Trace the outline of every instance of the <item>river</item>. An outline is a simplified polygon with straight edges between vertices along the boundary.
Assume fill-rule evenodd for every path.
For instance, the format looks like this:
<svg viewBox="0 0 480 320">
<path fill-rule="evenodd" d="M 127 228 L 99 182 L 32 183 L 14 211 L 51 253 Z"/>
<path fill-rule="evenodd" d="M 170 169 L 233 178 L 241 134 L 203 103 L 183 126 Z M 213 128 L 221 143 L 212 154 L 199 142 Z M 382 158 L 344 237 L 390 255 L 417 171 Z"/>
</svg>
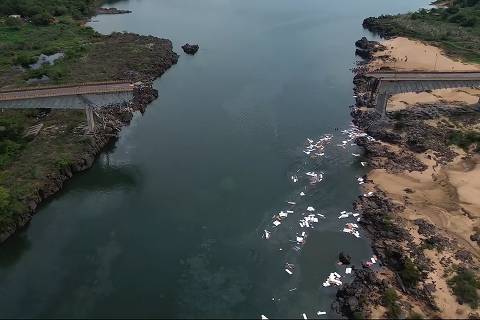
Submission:
<svg viewBox="0 0 480 320">
<path fill-rule="evenodd" d="M 123 131 L 117 143 L 101 155 L 92 169 L 75 177 L 58 196 L 44 204 L 29 227 L 7 242 L 0 250 L 0 313 L 2 317 L 195 317 L 259 318 L 261 314 L 271 317 L 300 317 L 303 312 L 313 319 L 318 311 L 327 311 L 330 317 L 338 316 L 329 311 L 337 288 L 321 286 L 328 274 L 336 271 L 349 281 L 344 269 L 336 264 L 340 250 L 350 254 L 356 266 L 371 255 L 369 244 L 361 231 L 361 238 L 341 232 L 346 220 L 337 219 L 340 211 L 351 210 L 351 204 L 360 193 L 356 177 L 365 173 L 359 158 L 351 155 L 362 151 L 348 142 L 344 148 L 336 145 L 346 139 L 341 130 L 350 128 L 349 105 L 353 104 L 351 68 L 355 66 L 354 42 L 362 36 L 371 36 L 360 27 L 364 17 L 386 13 L 404 12 L 428 5 L 426 0 L 340 0 L 336 1 L 312 0 L 127 0 L 114 2 L 117 8 L 133 10 L 133 14 L 95 17 L 90 25 L 100 32 L 127 31 L 172 39 L 176 52 L 182 53 L 179 62 L 154 84 L 160 96 Z M 317 139 L 328 133 L 333 134 L 332 143 L 325 148 L 325 155 L 313 161 L 302 152 L 306 138 Z M 326 216 L 312 229 L 300 228 L 297 223 L 308 204 Z M 294 211 L 279 228 L 272 225 L 272 215 L 290 208 L 286 201 L 297 201 Z M 324 180 L 311 187 L 304 178 L 306 170 L 324 171 Z M 200 44 L 200 51 L 194 57 L 183 54 L 179 46 L 187 42 Z M 296 232 L 308 231 L 308 239 L 299 251 L 293 250 Z M 295 265 L 292 276 L 285 272 L 286 261 Z M 271 231 L 271 239 L 264 239 L 264 229 Z M 291 175 L 298 175 L 301 181 L 293 183 Z M 298 196 L 306 189 L 306 197 Z"/>
</svg>

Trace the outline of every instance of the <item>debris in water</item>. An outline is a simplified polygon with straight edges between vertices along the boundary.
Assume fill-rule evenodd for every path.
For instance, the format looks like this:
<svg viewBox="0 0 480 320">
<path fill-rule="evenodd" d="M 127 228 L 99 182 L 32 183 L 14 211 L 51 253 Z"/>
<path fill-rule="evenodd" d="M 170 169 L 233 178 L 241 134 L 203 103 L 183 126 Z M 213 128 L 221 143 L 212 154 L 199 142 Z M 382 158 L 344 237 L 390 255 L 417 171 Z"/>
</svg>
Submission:
<svg viewBox="0 0 480 320">
<path fill-rule="evenodd" d="M 338 273 L 334 272 L 335 273 L 330 273 L 329 277 L 327 279 L 323 284 L 324 287 L 328 287 L 332 285 L 333 284 L 338 286 L 342 285 L 342 282 L 340 280 L 341 276 Z"/>
<path fill-rule="evenodd" d="M 264 230 L 265 235 L 265 239 L 267 239 L 267 241 L 270 237 L 270 232 L 268 230 Z"/>
</svg>

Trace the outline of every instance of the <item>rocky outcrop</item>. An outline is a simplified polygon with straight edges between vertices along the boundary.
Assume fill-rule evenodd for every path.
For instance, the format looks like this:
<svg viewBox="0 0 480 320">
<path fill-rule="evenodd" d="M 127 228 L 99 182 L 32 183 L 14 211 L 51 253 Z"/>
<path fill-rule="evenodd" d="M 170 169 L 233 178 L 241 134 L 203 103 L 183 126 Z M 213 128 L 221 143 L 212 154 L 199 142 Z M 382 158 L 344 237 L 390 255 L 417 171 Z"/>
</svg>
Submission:
<svg viewBox="0 0 480 320">
<path fill-rule="evenodd" d="M 370 317 L 370 315 L 366 313 L 366 305 L 373 302 L 370 300 L 373 298 L 371 293 L 380 290 L 384 286 L 381 280 L 378 279 L 374 271 L 368 268 L 366 269 L 356 270 L 354 279 L 351 283 L 347 284 L 337 291 L 336 300 L 332 306 L 332 309 L 338 313 L 342 314 L 350 319 L 366 319 Z"/>
<path fill-rule="evenodd" d="M 383 23 L 384 20 L 388 18 L 388 16 L 381 16 L 379 17 L 369 17 L 365 19 L 364 20 L 362 24 L 363 27 L 368 30 L 382 37 L 383 38 L 387 39 L 392 37 L 395 36 L 394 32 L 388 26 L 388 24 Z"/>
<path fill-rule="evenodd" d="M 133 12 L 129 10 L 123 10 L 115 8 L 99 8 L 96 10 L 96 14 L 98 15 L 105 14 L 128 14 Z"/>
<path fill-rule="evenodd" d="M 368 61 L 372 59 L 375 52 L 381 51 L 385 49 L 385 47 L 378 42 L 374 41 L 369 41 L 366 37 L 362 37 L 361 39 L 355 42 L 355 44 L 357 48 L 355 52 L 356 55 Z"/>
<path fill-rule="evenodd" d="M 199 46 L 197 45 L 191 45 L 187 43 L 188 44 L 183 45 L 182 48 L 184 52 L 190 55 L 192 55 L 196 54 L 199 49 Z"/>
</svg>

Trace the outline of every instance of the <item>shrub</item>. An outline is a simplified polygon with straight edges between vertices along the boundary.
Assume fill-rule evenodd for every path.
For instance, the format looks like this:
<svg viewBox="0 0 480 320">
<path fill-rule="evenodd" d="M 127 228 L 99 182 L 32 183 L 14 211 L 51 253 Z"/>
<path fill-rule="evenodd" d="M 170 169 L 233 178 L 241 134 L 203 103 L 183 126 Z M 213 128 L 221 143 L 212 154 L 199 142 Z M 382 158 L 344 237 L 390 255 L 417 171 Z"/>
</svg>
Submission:
<svg viewBox="0 0 480 320">
<path fill-rule="evenodd" d="M 406 286 L 411 288 L 415 287 L 420 279 L 421 275 L 420 271 L 418 269 L 411 259 L 407 258 L 406 258 L 403 264 L 403 268 L 400 272 L 400 276 L 402 280 Z"/>
<path fill-rule="evenodd" d="M 459 8 L 457 7 L 456 7 L 452 6 L 454 7 L 449 7 L 444 11 L 451 15 L 455 14 L 459 12 Z"/>
<path fill-rule="evenodd" d="M 471 18 L 467 18 L 459 24 L 462 26 L 465 27 L 472 27 L 476 25 L 477 21 L 478 20 L 474 17 L 469 17 Z"/>
<path fill-rule="evenodd" d="M 399 318 L 399 317 L 401 313 L 401 309 L 399 305 L 397 303 L 398 299 L 398 295 L 397 295 L 395 290 L 391 288 L 389 288 L 384 291 L 383 301 L 387 310 L 387 316 L 390 318 Z"/>
<path fill-rule="evenodd" d="M 14 64 L 19 65 L 20 65 L 26 68 L 33 64 L 37 61 L 38 58 L 35 56 L 31 54 L 25 53 L 22 52 L 17 55 L 14 60 Z"/>
<path fill-rule="evenodd" d="M 8 212 L 10 205 L 10 195 L 7 189 L 4 189 L 6 188 L 0 186 L 0 215 L 8 214 Z"/>
<path fill-rule="evenodd" d="M 477 308 L 479 303 L 479 299 L 477 291 L 480 287 L 480 283 L 473 272 L 469 270 L 463 268 L 459 268 L 456 275 L 448 281 L 449 286 L 453 289 L 454 294 L 456 295 L 457 299 L 461 304 L 465 303 L 469 304 L 473 308 Z"/>
<path fill-rule="evenodd" d="M 37 14 L 32 17 L 32 22 L 36 25 L 40 25 L 42 26 L 50 24 L 52 22 L 53 18 L 51 15 L 45 12 L 44 12 Z"/>
<path fill-rule="evenodd" d="M 466 150 L 473 144 L 477 144 L 477 148 L 478 147 L 480 146 L 480 133 L 473 131 L 468 131 L 464 132 L 460 131 L 456 131 L 450 134 L 448 139 L 450 144 L 454 144 L 457 145 L 463 149 Z"/>
<path fill-rule="evenodd" d="M 5 25 L 15 30 L 19 30 L 21 27 L 23 23 L 21 19 L 18 18 L 8 17 L 5 20 Z"/>
</svg>

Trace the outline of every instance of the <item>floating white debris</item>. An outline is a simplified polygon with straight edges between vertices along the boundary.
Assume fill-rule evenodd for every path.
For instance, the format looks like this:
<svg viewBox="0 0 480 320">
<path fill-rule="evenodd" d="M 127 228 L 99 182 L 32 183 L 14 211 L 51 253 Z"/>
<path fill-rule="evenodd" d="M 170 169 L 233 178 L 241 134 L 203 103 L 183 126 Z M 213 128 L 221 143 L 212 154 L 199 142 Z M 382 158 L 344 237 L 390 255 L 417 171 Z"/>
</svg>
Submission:
<svg viewBox="0 0 480 320">
<path fill-rule="evenodd" d="M 264 230 L 265 235 L 265 239 L 267 239 L 267 241 L 270 237 L 270 232 L 268 230 Z"/>
<path fill-rule="evenodd" d="M 346 267 L 345 273 L 347 274 L 351 274 L 352 270 L 352 268 L 348 267 L 347 269 Z"/>
<path fill-rule="evenodd" d="M 340 280 L 341 276 L 338 273 L 334 272 L 335 273 L 330 273 L 330 274 L 327 279 L 323 284 L 324 287 L 328 287 L 333 284 L 338 286 L 342 285 L 342 282 Z"/>
<path fill-rule="evenodd" d="M 358 238 L 360 238 L 360 235 L 358 229 L 358 225 L 353 223 L 347 223 L 344 229 L 343 228 L 343 232 L 352 234 L 353 235 Z"/>
<path fill-rule="evenodd" d="M 282 223 L 280 221 L 276 220 L 273 222 L 274 227 L 275 226 L 278 226 Z"/>
</svg>

